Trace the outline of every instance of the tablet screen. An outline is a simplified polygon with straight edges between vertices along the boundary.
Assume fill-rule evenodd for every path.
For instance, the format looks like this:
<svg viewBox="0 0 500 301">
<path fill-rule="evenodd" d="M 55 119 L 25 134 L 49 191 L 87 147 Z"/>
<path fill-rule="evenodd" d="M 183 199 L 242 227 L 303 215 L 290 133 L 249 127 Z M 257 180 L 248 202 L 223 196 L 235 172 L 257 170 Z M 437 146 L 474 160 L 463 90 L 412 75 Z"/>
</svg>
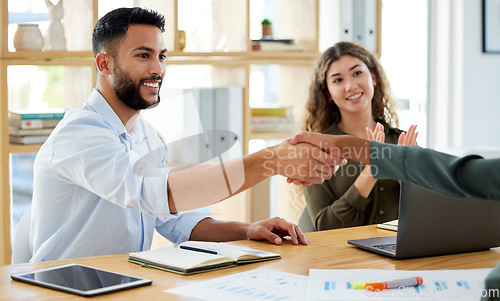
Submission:
<svg viewBox="0 0 500 301">
<path fill-rule="evenodd" d="M 11 275 L 12 279 L 68 292 L 80 295 L 89 296 L 95 295 L 151 284 L 152 280 L 139 278 L 117 273 L 94 268 L 77 264 L 68 264 L 26 273 Z"/>
</svg>

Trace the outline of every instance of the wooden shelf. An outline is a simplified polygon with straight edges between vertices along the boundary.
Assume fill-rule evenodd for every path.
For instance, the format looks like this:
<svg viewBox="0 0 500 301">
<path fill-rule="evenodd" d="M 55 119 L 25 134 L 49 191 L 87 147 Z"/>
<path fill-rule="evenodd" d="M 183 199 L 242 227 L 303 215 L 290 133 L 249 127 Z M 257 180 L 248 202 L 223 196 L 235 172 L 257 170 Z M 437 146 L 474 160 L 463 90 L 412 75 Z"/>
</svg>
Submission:
<svg viewBox="0 0 500 301">
<path fill-rule="evenodd" d="M 74 67 L 83 66 L 94 66 L 94 62 L 92 58 L 87 58 L 77 59 L 67 57 L 69 58 L 53 58 L 49 59 L 37 58 L 0 58 L 6 65 L 10 66 L 17 65 L 21 66 L 22 65 L 28 65 L 49 66 L 54 66 L 58 65 L 63 66 L 76 66 Z"/>
<path fill-rule="evenodd" d="M 176 52 L 168 53 L 167 62 L 167 66 L 170 64 L 181 65 L 204 64 L 230 64 L 239 63 L 262 64 L 310 64 L 316 60 L 320 53 L 310 52 L 297 52 L 269 51 L 267 52 L 238 52 L 204 53 L 182 52 Z"/>
<path fill-rule="evenodd" d="M 12 153 L 25 153 L 38 152 L 41 146 L 41 144 L 25 145 L 19 144 L 15 144 L 11 143 L 10 145 L 9 143 L 9 152 Z"/>
<path fill-rule="evenodd" d="M 243 63 L 266 64 L 286 64 L 309 63 L 316 60 L 320 53 L 313 52 L 296 52 L 276 51 L 258 52 L 254 51 L 250 52 L 215 52 L 211 53 L 185 52 L 168 52 L 167 65 L 171 64 L 180 65 L 203 64 L 222 64 Z M 45 52 L 22 51 L 18 52 L 10 52 L 0 58 L 9 65 L 94 65 L 94 60 L 92 52 Z"/>
<path fill-rule="evenodd" d="M 310 59 L 310 58 L 317 59 L 319 52 L 303 51 L 254 51 L 232 52 L 195 52 L 173 51 L 169 51 L 167 56 L 178 57 L 233 57 L 258 58 L 262 57 L 265 58 L 269 57 L 290 58 L 301 58 Z"/>
<path fill-rule="evenodd" d="M 65 58 L 93 58 L 93 54 L 92 51 L 50 51 L 46 52 L 38 51 L 17 51 L 13 52 L 7 52 L 1 56 L 5 59 L 28 59 L 26 58 L 33 59 L 38 59 L 49 60 Z"/>
</svg>

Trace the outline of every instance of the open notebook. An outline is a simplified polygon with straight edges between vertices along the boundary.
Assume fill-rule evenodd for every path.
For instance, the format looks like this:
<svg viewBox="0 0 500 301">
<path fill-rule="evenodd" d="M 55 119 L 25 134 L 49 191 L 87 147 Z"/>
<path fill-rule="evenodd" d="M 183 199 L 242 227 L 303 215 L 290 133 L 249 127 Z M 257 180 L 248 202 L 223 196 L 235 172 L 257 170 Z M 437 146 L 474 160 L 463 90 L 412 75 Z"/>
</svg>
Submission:
<svg viewBox="0 0 500 301">
<path fill-rule="evenodd" d="M 193 241 L 187 241 L 175 247 L 169 247 L 140 252 L 129 253 L 129 261 L 140 264 L 146 267 L 150 267 L 185 275 L 193 274 L 203 272 L 235 266 L 241 264 L 277 259 L 282 258 L 279 254 L 242 247 L 232 245 L 224 243 Z"/>
<path fill-rule="evenodd" d="M 377 228 L 386 230 L 397 231 L 398 229 L 398 220 L 396 219 L 397 220 L 393 220 L 379 224 L 377 224 Z"/>
</svg>

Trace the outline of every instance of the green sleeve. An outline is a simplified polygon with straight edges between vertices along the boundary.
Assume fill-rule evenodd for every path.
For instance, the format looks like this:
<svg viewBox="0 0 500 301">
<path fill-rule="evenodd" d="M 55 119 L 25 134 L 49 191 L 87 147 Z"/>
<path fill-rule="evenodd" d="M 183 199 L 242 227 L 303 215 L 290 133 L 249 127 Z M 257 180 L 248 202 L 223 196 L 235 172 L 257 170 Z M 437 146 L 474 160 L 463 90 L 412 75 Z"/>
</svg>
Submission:
<svg viewBox="0 0 500 301">
<path fill-rule="evenodd" d="M 379 143 L 372 141 L 370 145 L 370 160 L 373 176 L 379 179 L 388 178 L 411 182 L 426 188 L 449 195 L 461 197 L 488 199 L 500 199 L 500 159 L 491 159 L 487 160 L 477 155 L 466 156 L 461 158 L 417 146 L 400 146 Z"/>
</svg>

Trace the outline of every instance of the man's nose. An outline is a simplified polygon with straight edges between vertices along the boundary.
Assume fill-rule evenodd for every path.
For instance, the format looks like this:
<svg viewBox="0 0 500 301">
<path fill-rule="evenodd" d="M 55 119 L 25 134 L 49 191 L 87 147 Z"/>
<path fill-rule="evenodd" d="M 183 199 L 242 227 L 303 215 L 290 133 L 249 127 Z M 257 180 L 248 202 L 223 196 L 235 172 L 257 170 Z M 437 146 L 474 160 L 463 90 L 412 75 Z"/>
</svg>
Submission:
<svg viewBox="0 0 500 301">
<path fill-rule="evenodd" d="M 154 60 L 153 61 L 150 65 L 150 73 L 154 75 L 163 75 L 165 72 L 165 63 L 162 61 L 158 59 Z"/>
</svg>

